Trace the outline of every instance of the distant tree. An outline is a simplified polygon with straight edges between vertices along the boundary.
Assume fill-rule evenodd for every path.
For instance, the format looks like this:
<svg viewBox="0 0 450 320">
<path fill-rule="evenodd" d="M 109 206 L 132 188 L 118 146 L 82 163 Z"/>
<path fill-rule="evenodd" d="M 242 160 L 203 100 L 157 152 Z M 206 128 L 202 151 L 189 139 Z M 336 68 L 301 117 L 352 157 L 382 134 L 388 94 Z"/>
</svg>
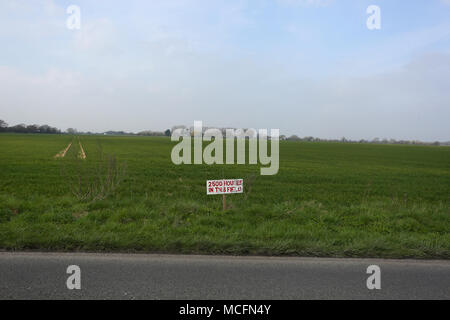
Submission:
<svg viewBox="0 0 450 320">
<path fill-rule="evenodd" d="M 170 137 L 171 135 L 171 131 L 172 130 L 168 129 L 164 132 L 165 136 L 166 136 Z"/>
<path fill-rule="evenodd" d="M 38 125 L 29 125 L 25 128 L 27 129 L 27 133 L 38 133 L 40 132 L 39 127 Z"/>
<path fill-rule="evenodd" d="M 5 131 L 7 130 L 8 126 L 8 124 L 4 121 L 0 119 L 0 132 Z"/>
<path fill-rule="evenodd" d="M 288 138 L 287 139 L 287 140 L 292 141 L 298 141 L 302 139 L 296 135 L 293 135 Z"/>
<path fill-rule="evenodd" d="M 190 136 L 191 134 L 191 130 L 184 125 L 177 125 L 172 127 L 171 131 L 172 135 L 175 131 L 180 129 L 180 135 L 183 136 Z"/>
<path fill-rule="evenodd" d="M 67 133 L 72 134 L 76 134 L 77 133 L 77 129 L 73 128 L 68 128 L 66 131 Z"/>
<path fill-rule="evenodd" d="M 51 128 L 49 127 L 51 126 L 45 125 L 41 125 L 39 128 L 40 133 L 50 133 Z"/>
<path fill-rule="evenodd" d="M 163 132 L 161 132 L 148 130 L 147 131 L 143 131 L 138 133 L 138 135 L 145 136 L 165 136 L 167 135 Z"/>
<path fill-rule="evenodd" d="M 111 131 L 107 131 L 102 134 L 107 135 L 134 135 L 136 134 L 131 132 L 127 133 L 129 132 L 119 131 L 115 131 L 109 130 Z"/>
<path fill-rule="evenodd" d="M 56 134 L 60 134 L 61 132 L 62 131 L 54 127 L 51 127 L 51 132 L 49 133 Z"/>
<path fill-rule="evenodd" d="M 27 131 L 26 125 L 24 124 L 19 124 L 9 128 L 9 131 L 17 133 L 26 133 Z"/>
</svg>

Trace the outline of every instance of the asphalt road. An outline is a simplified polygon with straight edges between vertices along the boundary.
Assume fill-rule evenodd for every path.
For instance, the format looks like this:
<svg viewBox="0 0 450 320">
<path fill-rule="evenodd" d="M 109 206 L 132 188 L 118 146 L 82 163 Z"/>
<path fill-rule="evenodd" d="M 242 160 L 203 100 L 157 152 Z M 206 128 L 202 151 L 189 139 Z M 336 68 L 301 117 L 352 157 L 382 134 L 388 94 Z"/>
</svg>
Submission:
<svg viewBox="0 0 450 320">
<path fill-rule="evenodd" d="M 369 259 L 338 259 L 304 258 L 200 256 L 129 254 L 38 253 L 14 253 L 0 252 L 0 299 L 450 299 L 450 261 L 383 260 Z M 367 290 L 366 281 L 370 275 L 365 273 L 368 265 L 378 265 L 381 269 L 381 290 Z M 78 265 L 81 270 L 81 290 L 69 290 L 66 285 L 66 281 L 69 276 L 66 272 L 68 265 Z"/>
</svg>

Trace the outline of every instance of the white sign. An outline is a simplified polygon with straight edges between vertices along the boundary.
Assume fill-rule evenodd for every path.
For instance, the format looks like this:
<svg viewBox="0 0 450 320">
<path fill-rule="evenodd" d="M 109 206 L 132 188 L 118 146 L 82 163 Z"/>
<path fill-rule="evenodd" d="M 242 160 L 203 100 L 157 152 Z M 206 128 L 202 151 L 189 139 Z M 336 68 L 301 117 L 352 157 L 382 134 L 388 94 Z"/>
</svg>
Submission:
<svg viewBox="0 0 450 320">
<path fill-rule="evenodd" d="M 243 179 L 226 179 L 222 180 L 208 180 L 206 183 L 207 195 L 233 194 L 236 193 L 243 193 Z"/>
</svg>

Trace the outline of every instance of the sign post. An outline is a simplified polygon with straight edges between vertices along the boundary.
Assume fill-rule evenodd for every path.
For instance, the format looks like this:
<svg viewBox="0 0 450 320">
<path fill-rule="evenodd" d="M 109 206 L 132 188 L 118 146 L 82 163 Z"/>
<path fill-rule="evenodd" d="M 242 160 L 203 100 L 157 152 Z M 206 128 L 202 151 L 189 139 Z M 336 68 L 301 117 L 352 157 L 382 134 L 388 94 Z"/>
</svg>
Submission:
<svg viewBox="0 0 450 320">
<path fill-rule="evenodd" d="M 223 210 L 226 211 L 226 194 L 243 193 L 243 179 L 224 179 L 220 180 L 208 180 L 206 183 L 207 195 L 218 195 L 223 194 Z"/>
</svg>

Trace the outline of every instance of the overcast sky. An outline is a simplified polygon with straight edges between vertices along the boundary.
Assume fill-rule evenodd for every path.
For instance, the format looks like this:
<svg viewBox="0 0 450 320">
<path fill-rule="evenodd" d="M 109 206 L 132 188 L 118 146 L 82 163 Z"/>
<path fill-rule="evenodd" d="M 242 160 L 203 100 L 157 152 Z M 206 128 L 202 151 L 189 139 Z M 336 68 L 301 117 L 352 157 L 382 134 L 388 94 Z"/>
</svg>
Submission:
<svg viewBox="0 0 450 320">
<path fill-rule="evenodd" d="M 202 120 L 205 126 L 230 127 L 279 128 L 281 134 L 330 138 L 371 139 L 375 138 L 416 139 L 427 141 L 450 141 L 450 0 L 358 0 L 151 0 L 147 1 L 77 0 L 0 0 L 0 118 L 11 124 L 49 124 L 64 130 L 70 126 L 85 131 L 122 130 L 126 131 L 163 130 L 178 124 L 193 125 L 194 120 Z M 81 30 L 70 30 L 66 27 L 67 9 L 71 3 L 81 8 Z M 368 30 L 366 8 L 373 3 L 381 8 L 381 30 Z"/>
</svg>

